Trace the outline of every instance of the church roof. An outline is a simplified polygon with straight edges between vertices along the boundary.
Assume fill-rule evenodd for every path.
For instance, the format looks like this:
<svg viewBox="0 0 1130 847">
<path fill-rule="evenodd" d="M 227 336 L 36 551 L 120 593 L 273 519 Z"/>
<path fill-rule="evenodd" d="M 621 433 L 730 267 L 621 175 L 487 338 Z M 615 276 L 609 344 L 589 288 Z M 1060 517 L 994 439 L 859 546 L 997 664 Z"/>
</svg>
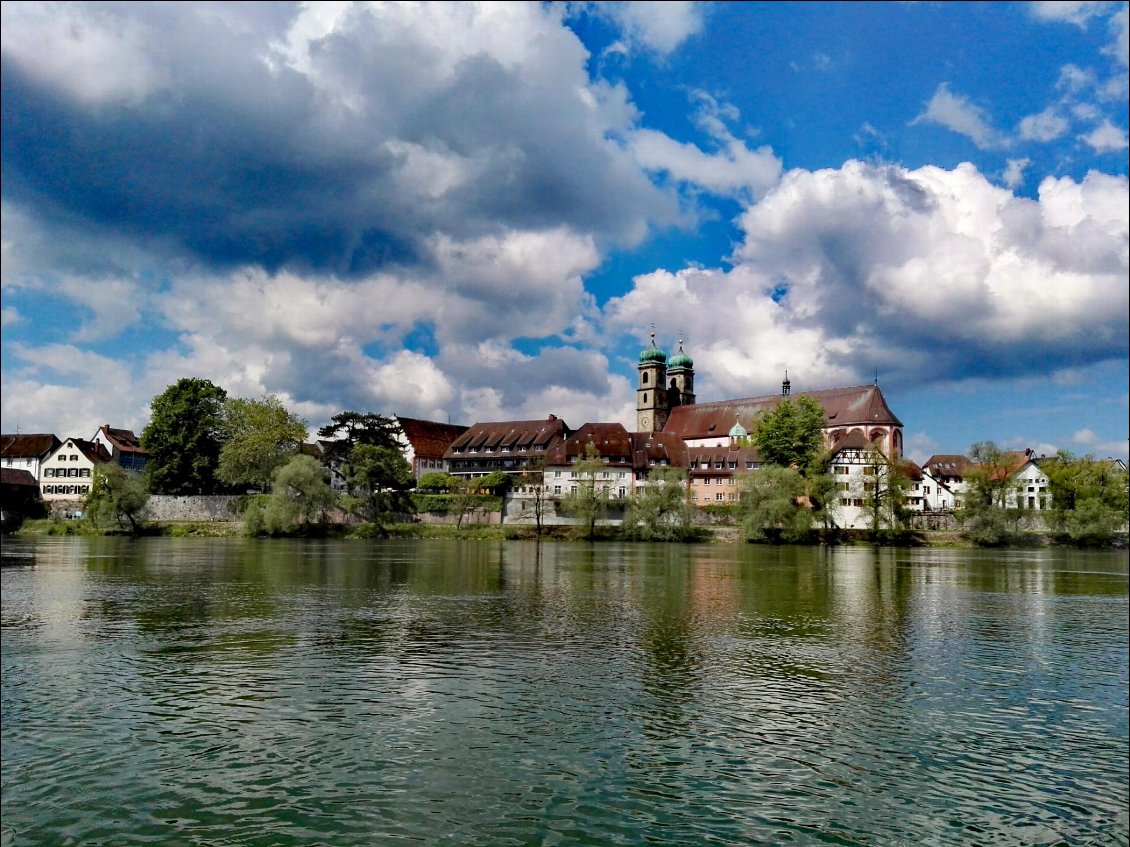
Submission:
<svg viewBox="0 0 1130 847">
<path fill-rule="evenodd" d="M 432 459 L 441 459 L 450 445 L 468 430 L 467 426 L 408 418 L 397 415 L 396 420 L 417 457 Z"/>
<path fill-rule="evenodd" d="M 759 415 L 776 407 L 782 400 L 808 396 L 823 408 L 826 428 L 870 424 L 903 426 L 887 404 L 878 385 L 859 386 L 794 393 L 786 396 L 779 394 L 682 406 L 678 406 L 671 411 L 663 432 L 676 434 L 685 439 L 720 437 L 729 432 L 735 420 L 748 430 L 752 430 Z"/>
</svg>

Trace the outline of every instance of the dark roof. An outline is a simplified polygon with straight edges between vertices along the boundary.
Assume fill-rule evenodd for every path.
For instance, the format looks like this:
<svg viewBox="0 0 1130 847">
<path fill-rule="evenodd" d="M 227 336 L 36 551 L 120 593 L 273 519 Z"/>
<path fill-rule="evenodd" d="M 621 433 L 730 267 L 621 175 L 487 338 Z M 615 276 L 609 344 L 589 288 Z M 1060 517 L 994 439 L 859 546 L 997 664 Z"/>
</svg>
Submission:
<svg viewBox="0 0 1130 847">
<path fill-rule="evenodd" d="M 457 425 L 395 416 L 402 431 L 418 457 L 433 459 L 441 459 L 453 442 L 470 429 L 464 425 Z"/>
<path fill-rule="evenodd" d="M 584 457 L 586 446 L 591 443 L 596 447 L 600 457 L 608 459 L 610 464 L 626 465 L 631 463 L 633 451 L 632 440 L 626 429 L 620 423 L 586 423 L 579 429 L 557 445 L 546 459 L 548 464 L 564 465 Z"/>
<path fill-rule="evenodd" d="M 758 466 L 762 460 L 755 446 L 715 446 L 713 447 L 689 447 L 687 451 L 689 465 L 692 475 L 702 475 L 716 473 L 719 469 L 714 466 L 721 463 L 723 470 L 729 470 L 729 463 L 735 463 L 737 470 L 745 471 L 747 463 L 751 462 Z M 705 469 L 697 467 L 705 461 L 710 467 Z"/>
<path fill-rule="evenodd" d="M 873 384 L 852 387 L 793 393 L 787 396 L 779 394 L 675 407 L 671 412 L 663 431 L 689 439 L 727 436 L 736 421 L 752 433 L 758 415 L 774 408 L 783 400 L 808 397 L 817 402 L 825 412 L 825 428 L 842 426 L 876 424 L 902 426 L 901 422 L 890 409 L 879 387 Z"/>
<path fill-rule="evenodd" d="M 43 433 L 0 434 L 0 455 L 4 458 L 22 458 L 27 459 L 44 457 L 53 451 L 62 443 L 58 437 L 53 434 Z"/>
<path fill-rule="evenodd" d="M 569 434 L 564 421 L 552 415 L 545 419 L 526 421 L 509 421 L 477 423 L 471 426 L 450 444 L 444 454 L 444 458 L 451 458 L 456 450 L 489 447 L 493 449 L 502 446 L 510 447 L 512 452 L 523 453 L 536 446 L 541 446 L 548 450 Z"/>
<path fill-rule="evenodd" d="M 654 464 L 661 464 L 665 458 L 668 464 L 675 467 L 688 467 L 688 449 L 683 439 L 677 435 L 665 432 L 630 433 L 633 450 L 633 469 L 644 470 Z"/>
<path fill-rule="evenodd" d="M 836 440 L 832 448 L 833 454 L 849 449 L 866 449 L 871 446 L 871 442 L 860 431 L 852 431 L 839 440 Z"/>
<path fill-rule="evenodd" d="M 936 477 L 963 477 L 976 466 L 967 456 L 956 454 L 937 454 L 930 457 L 922 466 L 925 471 Z"/>
<path fill-rule="evenodd" d="M 5 468 L 0 468 L 0 484 L 5 486 L 22 487 L 37 487 L 38 484 L 34 476 L 28 470 L 3 467 Z"/>
<path fill-rule="evenodd" d="M 111 428 L 108 424 L 102 426 L 100 430 L 116 449 L 121 452 L 147 454 L 141 447 L 140 439 L 129 429 Z"/>
<path fill-rule="evenodd" d="M 112 461 L 112 457 L 101 443 L 90 441 L 83 439 L 72 437 L 63 442 L 60 446 L 64 446 L 68 442 L 73 444 L 87 459 L 96 464 L 110 462 Z"/>
</svg>

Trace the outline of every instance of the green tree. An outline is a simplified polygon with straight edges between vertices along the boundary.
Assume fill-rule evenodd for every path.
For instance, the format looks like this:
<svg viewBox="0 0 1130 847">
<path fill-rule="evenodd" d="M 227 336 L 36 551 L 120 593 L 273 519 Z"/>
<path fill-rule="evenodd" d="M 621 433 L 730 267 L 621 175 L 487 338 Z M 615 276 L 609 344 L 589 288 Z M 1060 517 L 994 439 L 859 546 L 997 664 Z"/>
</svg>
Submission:
<svg viewBox="0 0 1130 847">
<path fill-rule="evenodd" d="M 94 470 L 91 490 L 85 501 L 85 510 L 88 518 L 97 526 L 106 526 L 112 523 L 123 526 L 123 520 L 129 524 L 132 533 L 137 534 L 141 527 L 140 514 L 148 503 L 149 495 L 144 479 L 140 474 L 130 473 L 116 464 L 98 464 Z"/>
<path fill-rule="evenodd" d="M 225 440 L 220 452 L 217 475 L 220 480 L 234 487 L 252 487 L 265 491 L 270 485 L 274 472 L 296 454 L 307 435 L 307 423 L 288 410 L 276 395 L 267 395 L 260 399 L 229 398 L 224 401 L 222 429 Z"/>
<path fill-rule="evenodd" d="M 966 486 L 955 514 L 976 545 L 993 546 L 1014 541 L 1020 535 L 1019 526 L 1024 512 L 1016 506 L 1020 486 L 1013 476 L 1014 462 L 993 441 L 975 443 L 971 448 L 970 457 L 975 467 L 965 475 Z"/>
<path fill-rule="evenodd" d="M 824 472 L 827 464 L 823 439 L 824 411 L 818 403 L 809 397 L 801 396 L 794 400 L 786 399 L 779 402 L 776 407 L 761 414 L 755 423 L 751 439 L 758 449 L 764 464 L 796 468 L 802 476 Z"/>
<path fill-rule="evenodd" d="M 223 439 L 223 404 L 227 395 L 224 389 L 205 379 L 183 378 L 152 400 L 150 421 L 141 434 L 142 446 L 150 456 L 145 470 L 148 488 L 152 493 L 165 495 L 212 494 L 223 489 L 216 475 Z"/>
<path fill-rule="evenodd" d="M 342 506 L 361 515 L 370 522 L 381 526 L 386 515 L 396 512 L 411 512 L 413 508 L 411 499 L 408 494 L 414 483 L 410 465 L 397 448 L 364 444 L 356 444 L 350 453 L 345 466 L 348 472 L 345 478 L 350 493 L 342 496 Z"/>
<path fill-rule="evenodd" d="M 418 481 L 416 487 L 419 490 L 433 492 L 445 492 L 455 490 L 459 484 L 459 480 L 454 476 L 446 472 L 434 471 L 422 475 Z"/>
<path fill-rule="evenodd" d="M 647 483 L 635 496 L 629 504 L 622 526 L 623 533 L 627 538 L 645 541 L 682 541 L 694 536 L 692 521 L 693 512 L 687 485 L 687 473 L 685 469 L 674 467 L 656 467 L 649 474 Z"/>
<path fill-rule="evenodd" d="M 562 505 L 565 511 L 576 518 L 585 529 L 586 538 L 590 540 L 595 537 L 595 527 L 598 519 L 605 515 L 609 506 L 609 487 L 599 482 L 599 476 L 607 469 L 595 445 L 591 443 L 586 444 L 584 457 L 574 462 L 573 475 L 576 484 L 571 492 L 565 496 Z"/>
<path fill-rule="evenodd" d="M 282 535 L 308 530 L 311 526 L 325 522 L 325 512 L 334 505 L 334 494 L 329 484 L 327 470 L 318 460 L 306 455 L 296 455 L 275 470 L 272 479 L 271 496 L 254 501 L 244 514 L 245 533 L 252 535 Z"/>
<path fill-rule="evenodd" d="M 1130 497 L 1127 473 L 1107 461 L 1097 460 L 1091 456 L 1080 458 L 1066 451 L 1060 451 L 1055 461 L 1040 466 L 1047 472 L 1051 497 L 1051 510 L 1046 513 L 1050 530 L 1067 540 L 1079 545 L 1098 545 L 1108 543 L 1127 526 Z"/>
<path fill-rule="evenodd" d="M 742 481 L 739 504 L 742 537 L 749 541 L 778 540 L 786 542 L 800 541 L 810 533 L 820 513 L 813 507 L 808 494 L 808 482 L 796 467 L 766 465 L 757 471 L 746 476 Z"/>
<path fill-rule="evenodd" d="M 402 430 L 394 418 L 374 413 L 349 411 L 345 411 L 332 418 L 330 423 L 318 429 L 318 438 L 326 440 L 325 451 L 328 459 L 339 464 L 346 464 L 355 446 L 362 445 L 390 448 L 400 450 L 402 445 Z"/>
</svg>

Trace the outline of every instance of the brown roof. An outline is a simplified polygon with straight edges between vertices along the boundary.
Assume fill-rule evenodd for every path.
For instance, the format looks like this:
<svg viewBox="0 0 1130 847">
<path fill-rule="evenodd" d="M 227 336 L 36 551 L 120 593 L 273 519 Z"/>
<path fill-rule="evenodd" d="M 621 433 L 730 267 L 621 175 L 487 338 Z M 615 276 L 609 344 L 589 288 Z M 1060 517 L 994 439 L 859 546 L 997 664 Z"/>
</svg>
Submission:
<svg viewBox="0 0 1130 847">
<path fill-rule="evenodd" d="M 34 476 L 28 470 L 3 467 L 5 468 L 0 468 L 0 484 L 5 486 L 20 487 L 30 487 L 37 488 L 38 484 Z"/>
<path fill-rule="evenodd" d="M 688 467 L 688 449 L 683 439 L 676 434 L 665 432 L 630 433 L 633 449 L 633 469 L 644 470 L 655 464 L 661 464 L 664 459 L 671 467 Z"/>
<path fill-rule="evenodd" d="M 762 461 L 756 446 L 716 446 L 714 447 L 688 447 L 688 461 L 692 475 L 699 475 L 716 474 L 718 470 L 731 470 L 728 466 L 732 463 L 736 464 L 736 470 L 743 471 L 747 470 L 747 463 L 751 462 L 758 467 Z M 708 468 L 700 468 L 703 462 L 708 464 Z M 716 467 L 720 462 L 721 468 Z"/>
<path fill-rule="evenodd" d="M 508 421 L 477 423 L 471 426 L 450 444 L 444 454 L 444 458 L 452 458 L 455 451 L 470 448 L 482 449 L 488 447 L 510 446 L 514 453 L 523 453 L 536 446 L 541 446 L 548 451 L 569 434 L 565 422 L 553 415 L 546 419 L 526 421 Z"/>
<path fill-rule="evenodd" d="M 853 430 L 833 444 L 832 450 L 833 454 L 849 449 L 866 449 L 871 446 L 871 442 L 859 431 Z"/>
<path fill-rule="evenodd" d="M 825 427 L 872 424 L 903 426 L 889 408 L 879 387 L 875 385 L 860 386 L 794 393 L 786 396 L 780 394 L 675 407 L 671 412 L 663 431 L 676 434 L 686 439 L 726 436 L 737 421 L 749 431 L 753 430 L 757 417 L 762 413 L 776 407 L 782 400 L 808 396 L 823 408 L 825 415 Z"/>
<path fill-rule="evenodd" d="M 402 431 L 418 457 L 432 459 L 441 459 L 453 442 L 468 430 L 468 426 L 441 423 L 397 416 L 396 419 L 400 425 Z"/>
<path fill-rule="evenodd" d="M 119 452 L 146 454 L 141 446 L 140 439 L 130 430 L 126 429 L 112 428 L 108 424 L 102 426 L 100 430 Z"/>
<path fill-rule="evenodd" d="M 956 454 L 937 454 L 930 457 L 922 466 L 933 477 L 965 477 L 975 466 L 967 456 Z"/>
<path fill-rule="evenodd" d="M 633 449 L 631 437 L 625 428 L 620 423 L 587 423 L 556 446 L 547 458 L 547 464 L 566 465 L 584 457 L 586 446 L 591 443 L 596 447 L 600 457 L 607 459 L 610 464 L 628 465 L 632 462 Z"/>
<path fill-rule="evenodd" d="M 63 443 L 53 434 L 40 433 L 0 434 L 0 455 L 4 458 L 22 459 L 41 458 L 47 455 Z"/>
</svg>

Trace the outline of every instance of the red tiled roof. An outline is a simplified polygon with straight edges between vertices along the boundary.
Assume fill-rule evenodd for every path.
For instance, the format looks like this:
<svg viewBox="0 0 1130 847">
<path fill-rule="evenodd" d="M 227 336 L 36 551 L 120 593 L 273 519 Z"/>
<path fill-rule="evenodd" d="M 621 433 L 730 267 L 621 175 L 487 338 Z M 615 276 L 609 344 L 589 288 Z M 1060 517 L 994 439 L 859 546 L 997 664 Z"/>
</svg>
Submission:
<svg viewBox="0 0 1130 847">
<path fill-rule="evenodd" d="M 726 436 L 736 421 L 749 431 L 753 430 L 758 415 L 774 408 L 783 400 L 809 396 L 823 408 L 825 415 L 825 427 L 872 424 L 902 426 L 901 422 L 889 408 L 879 387 L 875 385 L 860 386 L 794 393 L 786 396 L 780 394 L 675 407 L 671 412 L 663 431 L 676 434 L 686 439 Z"/>
<path fill-rule="evenodd" d="M 121 452 L 147 454 L 141 447 L 140 440 L 132 431 L 127 429 L 113 428 L 108 425 L 103 425 L 100 430 L 116 449 Z"/>
<path fill-rule="evenodd" d="M 553 415 L 547 419 L 524 421 L 508 421 L 477 423 L 471 426 L 450 444 L 442 457 L 449 459 L 457 455 L 463 458 L 463 454 L 455 454 L 454 451 L 487 446 L 511 446 L 514 453 L 523 453 L 535 446 L 542 446 L 547 450 L 551 449 L 569 434 L 565 422 Z"/>
<path fill-rule="evenodd" d="M 4 458 L 18 458 L 27 459 L 44 457 L 61 445 L 60 439 L 53 434 L 41 433 L 0 434 L 0 455 Z"/>
<path fill-rule="evenodd" d="M 397 420 L 405 437 L 411 445 L 417 457 L 432 459 L 441 459 L 451 444 L 468 430 L 468 426 L 441 423 L 397 416 Z"/>
<path fill-rule="evenodd" d="M 719 470 L 729 470 L 747 471 L 747 463 L 753 463 L 755 467 L 760 465 L 761 458 L 756 447 L 750 446 L 718 446 L 714 447 L 688 447 L 688 461 L 692 475 L 706 475 L 717 474 Z M 734 469 L 729 468 L 730 463 L 737 465 Z M 707 468 L 700 467 L 705 461 Z"/>
<path fill-rule="evenodd" d="M 935 454 L 928 459 L 922 467 L 934 477 L 963 477 L 976 466 L 967 456 L 956 454 Z"/>
<path fill-rule="evenodd" d="M 832 449 L 833 454 L 837 453 L 843 450 L 854 449 L 867 449 L 872 445 L 863 434 L 857 430 L 853 430 L 833 444 Z"/>
<path fill-rule="evenodd" d="M 584 457 L 586 446 L 591 443 L 596 447 L 601 458 L 607 458 L 610 464 L 630 464 L 633 452 L 631 437 L 625 428 L 620 423 L 587 423 L 556 446 L 547 459 L 547 463 L 552 464 L 563 465 Z"/>
<path fill-rule="evenodd" d="M 630 433 L 633 449 L 633 469 L 644 470 L 655 464 L 661 464 L 665 459 L 670 466 L 687 468 L 688 464 L 688 449 L 683 439 L 678 435 L 664 431 L 664 432 Z"/>
</svg>

